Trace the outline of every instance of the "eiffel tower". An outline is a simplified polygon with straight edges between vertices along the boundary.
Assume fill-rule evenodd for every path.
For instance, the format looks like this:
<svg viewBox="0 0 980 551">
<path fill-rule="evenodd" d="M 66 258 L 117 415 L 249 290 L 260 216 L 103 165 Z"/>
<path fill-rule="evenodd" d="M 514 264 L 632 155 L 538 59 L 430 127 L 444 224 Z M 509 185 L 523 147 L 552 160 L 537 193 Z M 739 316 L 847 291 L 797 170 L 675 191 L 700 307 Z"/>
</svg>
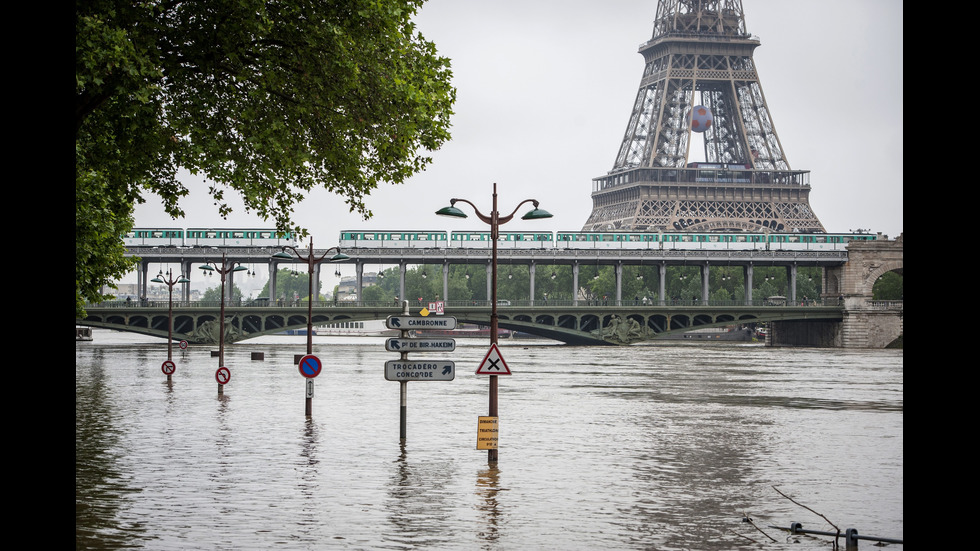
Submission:
<svg viewBox="0 0 980 551">
<path fill-rule="evenodd" d="M 582 231 L 688 232 L 693 231 L 780 232 L 825 232 L 809 204 L 809 171 L 791 169 L 775 130 L 752 56 L 761 41 L 747 32 L 741 0 L 659 0 L 651 39 L 638 48 L 646 63 L 627 129 L 612 171 L 593 179 L 593 210 Z M 694 133 L 703 137 L 704 162 L 688 163 Z"/>
</svg>

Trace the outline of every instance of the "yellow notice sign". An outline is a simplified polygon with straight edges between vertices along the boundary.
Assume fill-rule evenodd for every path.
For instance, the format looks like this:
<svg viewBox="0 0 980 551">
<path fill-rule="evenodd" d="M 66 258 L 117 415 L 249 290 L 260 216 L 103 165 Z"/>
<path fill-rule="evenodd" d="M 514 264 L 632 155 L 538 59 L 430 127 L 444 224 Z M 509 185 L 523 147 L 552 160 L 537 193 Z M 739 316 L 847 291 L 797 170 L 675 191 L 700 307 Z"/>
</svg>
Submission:
<svg viewBox="0 0 980 551">
<path fill-rule="evenodd" d="M 478 425 L 477 450 L 489 450 L 498 448 L 498 417 L 484 416 L 478 417 Z"/>
<path fill-rule="evenodd" d="M 423 317 L 428 316 L 430 312 L 428 309 L 424 308 L 421 309 L 420 313 Z"/>
</svg>

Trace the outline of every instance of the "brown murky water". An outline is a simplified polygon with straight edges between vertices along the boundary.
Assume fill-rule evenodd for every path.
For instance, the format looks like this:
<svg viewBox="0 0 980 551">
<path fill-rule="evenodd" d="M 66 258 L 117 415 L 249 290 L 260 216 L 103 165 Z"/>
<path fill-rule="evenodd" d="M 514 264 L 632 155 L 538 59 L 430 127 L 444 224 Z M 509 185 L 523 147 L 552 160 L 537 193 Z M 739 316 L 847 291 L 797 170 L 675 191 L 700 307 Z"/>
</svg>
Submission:
<svg viewBox="0 0 980 551">
<path fill-rule="evenodd" d="M 831 549 L 831 538 L 793 536 L 772 527 L 798 521 L 811 530 L 833 531 L 828 522 L 779 494 L 776 489 L 833 521 L 840 529 L 855 528 L 862 534 L 903 539 L 903 352 L 765 348 L 757 345 L 669 345 L 622 348 L 576 348 L 513 340 L 500 348 L 513 375 L 500 378 L 499 463 L 492 468 L 476 445 L 478 417 L 487 414 L 488 377 L 474 375 L 489 343 L 459 339 L 455 352 L 427 355 L 456 361 L 455 380 L 408 383 L 407 441 L 399 440 L 399 383 L 384 380 L 384 362 L 398 356 L 384 350 L 383 338 L 317 338 L 313 349 L 325 366 L 316 381 L 312 418 L 305 417 L 305 380 L 292 363 L 293 354 L 305 352 L 305 337 L 272 337 L 228 346 L 225 362 L 233 376 L 219 398 L 210 347 L 175 350 L 176 373 L 170 386 L 161 370 L 167 344 L 156 340 L 96 329 L 94 342 L 76 343 L 76 548 L 81 549 L 564 549 L 726 550 L 731 549 Z M 250 360 L 252 351 L 265 352 L 264 360 Z"/>
</svg>

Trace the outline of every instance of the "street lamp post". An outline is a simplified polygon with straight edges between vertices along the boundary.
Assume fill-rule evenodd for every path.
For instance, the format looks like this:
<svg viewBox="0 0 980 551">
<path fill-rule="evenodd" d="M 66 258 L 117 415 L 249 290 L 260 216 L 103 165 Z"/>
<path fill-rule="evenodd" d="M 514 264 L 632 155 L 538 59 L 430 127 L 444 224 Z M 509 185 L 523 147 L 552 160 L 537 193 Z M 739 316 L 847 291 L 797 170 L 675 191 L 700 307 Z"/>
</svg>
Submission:
<svg viewBox="0 0 980 551">
<path fill-rule="evenodd" d="M 226 369 L 224 365 L 224 338 L 225 300 L 225 287 L 226 275 L 233 272 L 245 271 L 248 269 L 239 265 L 234 265 L 228 266 L 226 258 L 226 253 L 222 253 L 222 259 L 220 268 L 215 264 L 208 263 L 199 268 L 210 273 L 217 271 L 220 275 L 221 280 L 220 293 L 219 335 L 219 371 Z M 218 394 L 222 396 L 223 392 L 224 383 L 219 382 L 218 389 Z"/>
<path fill-rule="evenodd" d="M 520 202 L 517 206 L 509 215 L 501 216 L 498 210 L 497 191 L 497 184 L 493 183 L 492 209 L 489 215 L 482 213 L 470 200 L 454 198 L 450 200 L 450 205 L 439 210 L 435 214 L 466 219 L 467 215 L 454 205 L 458 202 L 466 203 L 471 206 L 479 219 L 490 226 L 492 247 L 491 266 L 491 297 L 490 340 L 492 346 L 496 345 L 498 340 L 497 287 L 497 243 L 499 235 L 499 226 L 512 220 L 517 211 L 523 205 L 530 202 L 534 205 L 534 209 L 525 214 L 522 219 L 527 220 L 551 218 L 552 214 L 539 208 L 539 202 L 534 199 L 526 199 Z M 490 375 L 489 390 L 489 417 L 498 417 L 498 383 L 496 375 Z M 488 461 L 496 464 L 498 457 L 498 449 L 489 449 L 488 454 Z"/>
<path fill-rule="evenodd" d="M 306 355 L 312 355 L 312 341 L 313 325 L 312 320 L 314 267 L 323 261 L 330 252 L 336 250 L 336 254 L 329 260 L 334 262 L 350 258 L 341 252 L 339 247 L 331 247 L 318 257 L 314 256 L 313 240 L 311 235 L 307 256 L 303 257 L 299 250 L 291 246 L 283 246 L 281 252 L 273 254 L 273 258 L 292 260 L 297 260 L 308 263 L 308 284 L 309 288 L 308 301 L 307 332 L 307 342 Z M 306 399 L 306 416 L 312 416 L 312 393 L 308 392 Z M 294 257 L 287 253 L 286 250 L 291 250 L 296 256 Z M 312 386 L 312 378 L 307 383 Z"/>
<path fill-rule="evenodd" d="M 191 281 L 182 275 L 184 274 L 179 275 L 175 280 L 172 275 L 172 270 L 168 268 L 165 280 L 162 269 L 158 274 L 151 282 L 164 284 L 168 286 L 169 295 L 168 318 L 168 354 L 167 361 L 172 363 L 172 353 L 173 313 L 173 285 L 189 283 Z M 171 376 L 172 372 L 168 372 L 167 377 L 168 383 L 171 382 Z"/>
</svg>

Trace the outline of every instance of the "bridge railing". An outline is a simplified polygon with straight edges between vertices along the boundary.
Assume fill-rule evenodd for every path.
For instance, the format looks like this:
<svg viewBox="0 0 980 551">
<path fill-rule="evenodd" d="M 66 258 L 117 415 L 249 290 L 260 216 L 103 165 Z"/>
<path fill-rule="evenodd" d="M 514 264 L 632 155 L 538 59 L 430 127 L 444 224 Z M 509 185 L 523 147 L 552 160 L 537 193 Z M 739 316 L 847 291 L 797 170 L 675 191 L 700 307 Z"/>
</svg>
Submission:
<svg viewBox="0 0 980 551">
<path fill-rule="evenodd" d="M 579 299 L 576 303 L 569 299 L 540 299 L 498 300 L 498 309 L 540 307 L 595 307 L 599 306 L 648 307 L 674 306 L 681 307 L 785 307 L 789 306 L 806 307 L 840 307 L 839 298 L 787 300 L 755 299 L 751 301 L 737 300 L 716 300 L 705 302 L 698 299 L 669 299 L 661 303 L 656 299 L 631 298 L 618 301 L 612 298 Z M 254 300 L 225 301 L 226 308 L 287 308 L 306 311 L 309 307 L 306 300 Z M 136 300 L 118 300 L 87 304 L 87 308 L 169 308 L 169 300 L 140 299 Z M 392 300 L 374 301 L 326 301 L 313 301 L 313 308 L 356 308 L 401 307 L 401 302 Z M 423 299 L 409 301 L 410 308 L 428 308 L 432 302 L 441 302 L 444 307 L 491 307 L 491 300 L 456 300 L 440 301 Z M 183 301 L 173 300 L 173 308 L 189 308 L 218 309 L 221 305 L 220 301 Z M 902 301 L 876 301 L 874 307 L 894 309 Z"/>
<path fill-rule="evenodd" d="M 873 300 L 866 303 L 870 309 L 881 310 L 904 310 L 903 305 L 903 300 Z"/>
</svg>

